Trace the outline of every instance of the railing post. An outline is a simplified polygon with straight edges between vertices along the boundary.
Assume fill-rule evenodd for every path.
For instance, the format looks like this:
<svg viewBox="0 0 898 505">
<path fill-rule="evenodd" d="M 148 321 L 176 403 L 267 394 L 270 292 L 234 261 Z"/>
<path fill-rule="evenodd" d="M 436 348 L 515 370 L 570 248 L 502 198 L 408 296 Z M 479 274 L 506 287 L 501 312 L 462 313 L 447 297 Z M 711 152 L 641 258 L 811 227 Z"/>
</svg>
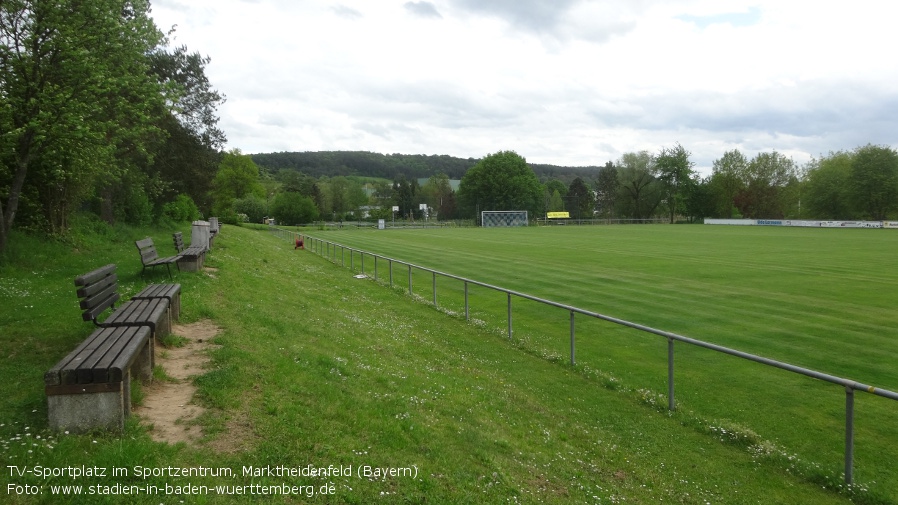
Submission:
<svg viewBox="0 0 898 505">
<path fill-rule="evenodd" d="M 341 266 L 344 267 L 345 267 L 345 247 L 341 247 Z"/>
<path fill-rule="evenodd" d="M 671 412 L 675 410 L 674 385 L 674 338 L 668 338 L 668 408 Z"/>
<path fill-rule="evenodd" d="M 408 287 L 410 297 L 413 293 L 412 280 L 412 267 L 409 263 L 408 268 Z"/>
<path fill-rule="evenodd" d="M 511 292 L 507 293 L 508 321 L 508 339 L 512 339 L 513 332 L 512 321 L 512 297 Z"/>
<path fill-rule="evenodd" d="M 360 251 L 361 259 L 361 272 L 364 276 L 365 271 L 365 267 L 364 260 L 365 255 L 364 251 Z"/>
<path fill-rule="evenodd" d="M 469 311 L 469 300 L 468 287 L 468 283 L 466 280 L 464 283 L 464 297 L 465 313 L 465 317 L 466 321 L 470 320 Z"/>
<path fill-rule="evenodd" d="M 437 301 L 437 297 L 436 272 L 432 272 L 433 277 L 432 278 L 433 303 L 434 307 L 438 307 Z"/>
<path fill-rule="evenodd" d="M 570 311 L 570 361 L 572 366 L 575 366 L 575 315 L 574 311 Z"/>
<path fill-rule="evenodd" d="M 389 282 L 391 289 L 393 286 L 393 263 L 392 259 L 388 259 L 389 269 Z"/>
<path fill-rule="evenodd" d="M 846 385 L 846 421 L 845 444 L 845 483 L 850 485 L 853 481 L 853 463 L 854 441 L 854 431 L 853 427 L 854 415 L 854 391 L 852 387 Z"/>
<path fill-rule="evenodd" d="M 374 278 L 376 282 L 378 279 L 378 257 L 376 254 L 374 257 Z"/>
<path fill-rule="evenodd" d="M 353 271 L 354 271 L 354 250 L 350 248 L 350 270 Z"/>
</svg>

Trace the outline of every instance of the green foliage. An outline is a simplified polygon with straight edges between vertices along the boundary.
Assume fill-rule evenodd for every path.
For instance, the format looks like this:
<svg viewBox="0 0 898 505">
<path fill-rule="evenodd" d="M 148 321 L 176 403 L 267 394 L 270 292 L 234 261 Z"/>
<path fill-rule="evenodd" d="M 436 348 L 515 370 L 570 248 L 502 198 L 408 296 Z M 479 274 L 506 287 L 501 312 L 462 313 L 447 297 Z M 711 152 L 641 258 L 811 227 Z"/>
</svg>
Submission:
<svg viewBox="0 0 898 505">
<path fill-rule="evenodd" d="M 302 224 L 310 223 L 318 219 L 319 215 L 318 210 L 314 202 L 309 198 L 296 193 L 288 192 L 277 194 L 271 208 L 271 213 L 278 223 L 289 225 Z"/>
<path fill-rule="evenodd" d="M 552 191 L 552 193 L 548 200 L 547 207 L 547 212 L 563 211 L 565 207 L 562 197 L 557 189 Z"/>
<path fill-rule="evenodd" d="M 233 211 L 239 214 L 245 214 L 249 222 L 254 223 L 261 223 L 263 218 L 269 215 L 268 203 L 263 199 L 255 195 L 248 195 L 246 197 L 234 200 L 232 207 Z"/>
<path fill-rule="evenodd" d="M 421 194 L 423 198 L 423 202 L 436 212 L 436 219 L 445 220 L 455 219 L 457 212 L 456 193 L 451 187 L 448 175 L 441 173 L 429 178 L 428 182 L 421 188 Z"/>
<path fill-rule="evenodd" d="M 785 188 L 795 177 L 795 165 L 791 159 L 780 153 L 774 151 L 769 153 L 759 153 L 747 164 L 744 176 L 745 186 L 736 196 L 735 203 L 744 216 L 751 219 L 784 218 L 790 203 L 786 198 Z"/>
<path fill-rule="evenodd" d="M 571 217 L 579 219 L 592 219 L 594 214 L 595 204 L 594 194 L 587 186 L 583 179 L 577 177 L 571 184 L 567 195 L 569 204 L 568 207 L 571 211 Z"/>
<path fill-rule="evenodd" d="M 174 201 L 167 203 L 163 206 L 163 217 L 175 222 L 193 221 L 199 219 L 200 213 L 196 205 L 190 196 L 183 194 L 179 194 Z"/>
<path fill-rule="evenodd" d="M 620 190 L 620 182 L 617 168 L 610 161 L 605 166 L 599 169 L 595 184 L 597 198 L 596 205 L 600 216 L 606 218 L 613 218 L 615 206 Z"/>
<path fill-rule="evenodd" d="M 854 153 L 848 180 L 852 199 L 856 208 L 869 219 L 878 220 L 886 219 L 889 213 L 898 207 L 898 152 L 889 147 L 868 145 L 857 149 Z"/>
<path fill-rule="evenodd" d="M 542 197 L 542 186 L 525 159 L 513 151 L 502 151 L 486 156 L 465 174 L 460 183 L 458 195 L 464 214 L 469 217 L 474 216 L 478 211 L 493 210 L 527 210 L 532 215 L 538 215 L 543 206 Z"/>
<path fill-rule="evenodd" d="M 694 163 L 689 160 L 691 153 L 678 143 L 673 147 L 663 147 L 654 160 L 658 180 L 665 187 L 666 200 L 671 224 L 675 222 L 676 216 L 686 214 L 685 200 L 690 190 L 692 179 Z"/>
<path fill-rule="evenodd" d="M 182 47 L 168 53 L 161 47 L 168 42 L 152 21 L 149 1 L 98 0 L 89 2 L 42 2 L 15 0 L 0 3 L 0 168 L 0 250 L 4 249 L 9 232 L 18 221 L 30 228 L 58 234 L 67 232 L 70 217 L 86 200 L 104 220 L 146 223 L 157 216 L 155 210 L 182 192 L 201 202 L 207 197 L 218 146 L 225 140 L 216 126 L 215 108 L 224 98 L 211 89 L 202 69 L 209 60 L 189 53 Z"/>
<path fill-rule="evenodd" d="M 4 154 L 0 160 L 9 177 L 0 181 L 6 199 L 0 207 L 0 251 L 4 248 L 18 209 L 19 199 L 26 184 L 47 190 L 45 206 L 50 228 L 63 227 L 67 216 L 98 178 L 117 179 L 120 172 L 147 158 L 159 131 L 153 124 L 153 111 L 163 107 L 161 88 L 149 75 L 146 55 L 164 39 L 149 17 L 149 4 L 144 1 L 130 2 L 126 10 L 118 0 L 97 0 L 83 3 L 14 1 L 0 3 L 0 81 L 3 91 L 0 95 L 0 145 Z"/>
<path fill-rule="evenodd" d="M 262 198 L 266 197 L 264 191 L 259 181 L 259 169 L 248 155 L 243 155 L 239 149 L 234 149 L 224 154 L 213 182 L 213 214 L 223 215 L 231 210 L 234 200 L 252 195 Z"/>
<path fill-rule="evenodd" d="M 713 162 L 712 175 L 710 183 L 716 204 L 716 211 L 714 215 L 724 218 L 733 218 L 737 210 L 735 204 L 736 197 L 745 187 L 746 175 L 748 160 L 738 149 L 724 153 L 722 157 Z"/>
<path fill-rule="evenodd" d="M 812 160 L 807 174 L 806 183 L 802 198 L 808 218 L 824 220 L 833 220 L 854 219 L 856 214 L 852 205 L 849 183 L 853 154 L 849 152 L 841 151 L 829 155 L 819 160 Z"/>
<path fill-rule="evenodd" d="M 652 218 L 664 197 L 664 187 L 655 176 L 654 158 L 648 151 L 641 151 L 636 153 L 625 153 L 618 162 L 619 197 L 617 207 L 619 217 L 625 217 L 639 220 Z"/>
</svg>

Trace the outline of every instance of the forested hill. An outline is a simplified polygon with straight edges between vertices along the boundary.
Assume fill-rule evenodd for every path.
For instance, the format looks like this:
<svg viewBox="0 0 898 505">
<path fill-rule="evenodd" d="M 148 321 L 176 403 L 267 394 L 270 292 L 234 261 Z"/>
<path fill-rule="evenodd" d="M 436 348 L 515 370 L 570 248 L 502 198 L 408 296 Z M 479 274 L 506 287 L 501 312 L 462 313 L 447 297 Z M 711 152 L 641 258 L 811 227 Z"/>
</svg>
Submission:
<svg viewBox="0 0 898 505">
<path fill-rule="evenodd" d="M 361 176 L 383 178 L 393 180 L 400 176 L 410 179 L 426 178 L 443 172 L 451 179 L 461 179 L 469 168 L 473 167 L 479 160 L 474 158 L 463 159 L 446 155 L 433 155 L 385 154 L 356 151 L 320 151 L 318 152 L 293 152 L 263 153 L 250 155 L 255 163 L 273 173 L 286 169 L 293 169 L 314 177 L 329 176 Z M 578 176 L 588 180 L 594 179 L 599 167 L 568 167 L 540 164 L 530 164 L 539 180 L 559 179 L 568 184 Z"/>
</svg>

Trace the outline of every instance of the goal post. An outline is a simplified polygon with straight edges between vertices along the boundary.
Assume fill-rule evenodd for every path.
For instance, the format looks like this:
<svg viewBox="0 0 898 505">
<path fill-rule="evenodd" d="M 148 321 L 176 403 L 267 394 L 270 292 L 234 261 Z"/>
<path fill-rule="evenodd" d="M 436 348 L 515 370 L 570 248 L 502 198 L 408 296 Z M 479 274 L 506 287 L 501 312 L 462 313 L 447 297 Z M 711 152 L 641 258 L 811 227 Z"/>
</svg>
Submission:
<svg viewBox="0 0 898 505">
<path fill-rule="evenodd" d="M 481 226 L 486 227 L 505 227 L 528 226 L 528 211 L 481 211 Z"/>
</svg>

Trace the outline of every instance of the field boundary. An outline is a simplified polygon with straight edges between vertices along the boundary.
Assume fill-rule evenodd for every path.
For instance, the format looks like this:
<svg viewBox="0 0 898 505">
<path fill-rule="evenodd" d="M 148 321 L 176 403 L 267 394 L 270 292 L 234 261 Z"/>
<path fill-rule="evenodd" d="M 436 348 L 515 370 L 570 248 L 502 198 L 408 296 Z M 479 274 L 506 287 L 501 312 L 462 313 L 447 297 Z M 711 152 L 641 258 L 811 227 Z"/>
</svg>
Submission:
<svg viewBox="0 0 898 505">
<path fill-rule="evenodd" d="M 859 391 L 898 401 L 898 393 L 856 381 L 752 354 L 602 314 L 517 291 L 462 277 L 315 237 L 310 235 L 270 226 L 269 231 L 279 238 L 295 242 L 302 237 L 306 248 L 336 264 L 346 267 L 345 252 L 350 251 L 349 268 L 355 270 L 355 257 L 360 256 L 360 272 L 365 275 L 365 256 L 373 260 L 373 279 L 379 281 L 378 261 L 387 261 L 389 271 L 389 286 L 394 286 L 393 264 L 401 265 L 407 269 L 408 293 L 413 296 L 413 271 L 417 270 L 432 274 L 432 303 L 437 308 L 437 276 L 462 282 L 464 286 L 465 319 L 470 321 L 470 310 L 468 292 L 469 285 L 478 286 L 507 294 L 507 333 L 509 339 L 513 338 L 513 297 L 521 298 L 568 311 L 570 315 L 570 362 L 572 366 L 576 364 L 575 354 L 576 346 L 575 315 L 579 314 L 666 338 L 668 343 L 668 410 L 676 410 L 674 391 L 674 359 L 675 341 L 729 355 L 841 386 L 845 389 L 845 437 L 844 480 L 850 486 L 853 482 L 854 436 L 854 392 Z"/>
</svg>

